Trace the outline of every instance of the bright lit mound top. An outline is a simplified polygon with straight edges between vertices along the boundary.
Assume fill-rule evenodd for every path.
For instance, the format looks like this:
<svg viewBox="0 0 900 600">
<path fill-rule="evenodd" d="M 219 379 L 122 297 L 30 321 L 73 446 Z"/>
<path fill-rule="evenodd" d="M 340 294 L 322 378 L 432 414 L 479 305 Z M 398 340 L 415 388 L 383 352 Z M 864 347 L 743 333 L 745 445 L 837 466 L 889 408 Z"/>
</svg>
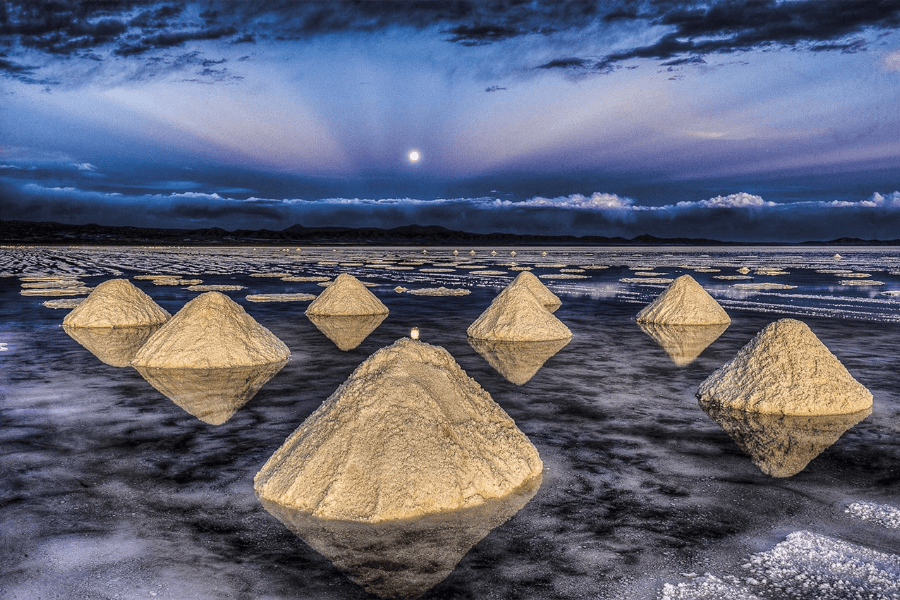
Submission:
<svg viewBox="0 0 900 600">
<path fill-rule="evenodd" d="M 356 278 L 346 273 L 342 273 L 310 304 L 305 312 L 309 315 L 336 316 L 369 315 L 388 314 L 388 308 Z"/>
<path fill-rule="evenodd" d="M 108 328 L 145 327 L 164 323 L 172 316 L 157 304 L 152 298 L 125 279 L 112 279 L 99 284 L 83 302 L 67 314 L 63 321 L 64 327 Z"/>
<path fill-rule="evenodd" d="M 168 368 L 209 368 L 254 366 L 286 361 L 290 356 L 290 349 L 272 333 L 247 314 L 244 309 L 224 294 L 217 292 L 207 292 L 188 302 L 169 322 L 153 335 L 137 353 L 132 363 L 134 367 Z"/>
<path fill-rule="evenodd" d="M 514 294 L 526 290 L 536 297 L 539 302 L 551 313 L 556 311 L 561 306 L 561 300 L 542 283 L 539 278 L 532 273 L 527 271 L 523 271 L 496 297 L 499 298 L 507 294 Z"/>
<path fill-rule="evenodd" d="M 501 293 L 467 330 L 468 337 L 481 340 L 509 341 L 514 342 L 561 340 L 572 338 L 572 333 L 563 323 L 547 310 L 533 294 L 525 288 L 511 293 Z"/>
<path fill-rule="evenodd" d="M 489 499 L 505 497 L 542 473 L 543 465 L 534 446 L 490 395 L 468 376 L 445 349 L 405 337 L 372 355 L 290 436 L 254 477 L 255 491 L 260 498 L 323 518 L 375 523 L 416 517 L 480 505 Z"/>
<path fill-rule="evenodd" d="M 840 362 L 803 322 L 792 319 L 782 319 L 768 325 L 740 350 L 734 358 L 716 371 L 700 385 L 697 396 L 701 404 L 707 403 L 729 408 L 762 413 L 793 415 L 831 415 L 852 413 L 871 408 L 873 403 L 872 394 L 861 384 L 854 379 Z"/>
<path fill-rule="evenodd" d="M 714 298 L 707 293 L 690 275 L 683 275 L 674 280 L 659 297 L 639 312 L 635 319 L 639 322 L 678 325 L 703 325 L 726 324 L 730 323 L 730 317 Z"/>
</svg>

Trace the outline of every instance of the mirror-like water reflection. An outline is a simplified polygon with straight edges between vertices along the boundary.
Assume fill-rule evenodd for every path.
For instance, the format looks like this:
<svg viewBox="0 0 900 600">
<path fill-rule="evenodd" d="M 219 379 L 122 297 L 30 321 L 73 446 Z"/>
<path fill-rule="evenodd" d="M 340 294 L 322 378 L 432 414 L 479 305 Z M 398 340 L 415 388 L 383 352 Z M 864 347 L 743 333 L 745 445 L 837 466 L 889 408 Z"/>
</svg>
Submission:
<svg viewBox="0 0 900 600">
<path fill-rule="evenodd" d="M 672 325 L 653 323 L 637 322 L 641 329 L 656 341 L 677 366 L 684 366 L 690 364 L 729 327 L 729 324 L 703 325 Z"/>
<path fill-rule="evenodd" d="M 569 343 L 571 339 L 554 340 L 534 342 L 513 342 L 467 338 L 468 343 L 499 373 L 510 382 L 519 385 L 523 385 L 533 378 L 543 365 Z"/>
<path fill-rule="evenodd" d="M 132 360 L 138 351 L 144 344 L 162 325 L 121 328 L 93 328 L 64 326 L 63 328 L 66 333 L 105 364 L 116 367 L 125 367 L 130 366 Z"/>
<path fill-rule="evenodd" d="M 306 314 L 307 317 L 317 329 L 335 344 L 341 351 L 348 351 L 358 347 L 387 317 L 387 314 L 339 316 Z"/>
</svg>

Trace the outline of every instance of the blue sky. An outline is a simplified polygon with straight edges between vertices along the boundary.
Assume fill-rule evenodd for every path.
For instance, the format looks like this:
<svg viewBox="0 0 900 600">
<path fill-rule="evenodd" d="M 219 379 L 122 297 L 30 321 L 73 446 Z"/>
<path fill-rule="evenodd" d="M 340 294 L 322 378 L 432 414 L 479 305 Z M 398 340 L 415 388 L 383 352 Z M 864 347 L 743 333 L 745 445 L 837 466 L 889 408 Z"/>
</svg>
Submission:
<svg viewBox="0 0 900 600">
<path fill-rule="evenodd" d="M 688 237 L 764 241 L 900 236 L 900 2 L 829 0 L 694 2 L 306 2 L 168 1 L 46 2 L 29 0 L 0 3 L 0 188 L 2 218 L 166 227 L 283 228 L 292 224 L 390 227 L 414 223 L 470 230 L 553 234 Z M 411 149 L 421 153 L 418 163 L 408 160 Z"/>
</svg>

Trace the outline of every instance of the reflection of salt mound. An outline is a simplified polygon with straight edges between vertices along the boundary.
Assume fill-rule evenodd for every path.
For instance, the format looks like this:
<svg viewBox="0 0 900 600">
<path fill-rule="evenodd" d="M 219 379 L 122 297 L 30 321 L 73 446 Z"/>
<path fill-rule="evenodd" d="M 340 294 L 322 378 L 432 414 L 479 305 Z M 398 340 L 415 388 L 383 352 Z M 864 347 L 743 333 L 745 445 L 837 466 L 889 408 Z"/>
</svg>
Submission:
<svg viewBox="0 0 900 600">
<path fill-rule="evenodd" d="M 368 591 L 382 598 L 417 598 L 446 578 L 470 549 L 490 532 L 501 525 L 523 508 L 539 489 L 542 479 L 538 476 L 502 499 L 491 499 L 479 506 L 429 515 L 416 519 L 384 522 L 375 524 L 316 518 L 302 511 L 262 500 L 264 508 L 318 552 L 330 559 L 335 565 Z"/>
<path fill-rule="evenodd" d="M 213 425 L 221 425 L 230 419 L 238 409 L 252 399 L 261 387 L 283 368 L 287 360 L 256 366 L 248 366 L 228 368 L 159 368 L 137 367 L 138 372 L 156 389 L 184 410 L 200 420 Z"/>
<path fill-rule="evenodd" d="M 113 279 L 102 283 L 95 288 L 82 303 L 67 314 L 63 321 L 64 325 L 70 327 L 132 327 L 147 326 L 165 323 L 171 315 L 154 302 L 152 298 L 125 279 Z"/>
<path fill-rule="evenodd" d="M 682 275 L 673 281 L 657 299 L 640 311 L 636 317 L 637 322 L 659 323 L 677 325 L 708 325 L 726 323 L 730 323 L 730 318 L 721 306 L 690 275 Z"/>
<path fill-rule="evenodd" d="M 551 313 L 556 311 L 561 304 L 561 300 L 544 285 L 537 276 L 527 271 L 522 271 L 497 297 L 498 299 L 507 294 L 517 294 L 524 290 L 529 292 Z"/>
<path fill-rule="evenodd" d="M 135 355 L 146 342 L 162 325 L 157 325 L 138 327 L 76 327 L 63 325 L 65 332 L 104 363 L 116 367 L 126 367 L 130 365 Z"/>
<path fill-rule="evenodd" d="M 388 308 L 358 280 L 350 274 L 342 273 L 310 304 L 306 311 L 306 315 L 365 315 L 388 314 Z"/>
<path fill-rule="evenodd" d="M 180 368 L 206 368 L 250 366 L 281 362 L 290 358 L 290 351 L 285 344 L 246 313 L 243 308 L 220 292 L 208 292 L 198 296 L 189 302 L 164 326 L 151 337 L 132 360 L 134 367 Z"/>
<path fill-rule="evenodd" d="M 317 329 L 337 345 L 340 350 L 347 351 L 358 347 L 384 320 L 387 316 L 386 314 L 368 315 L 340 315 L 336 316 L 307 314 L 307 318 L 315 325 Z"/>
<path fill-rule="evenodd" d="M 532 293 L 524 288 L 513 292 L 501 292 L 491 304 L 467 330 L 467 335 L 475 339 L 525 342 L 570 339 L 572 335 L 569 329 L 546 309 Z"/>
<path fill-rule="evenodd" d="M 803 322 L 791 319 L 782 319 L 767 326 L 728 363 L 716 371 L 699 386 L 698 397 L 702 402 L 755 412 L 794 415 L 826 415 L 852 413 L 872 407 L 872 394 L 851 376 L 839 361 Z"/>
<path fill-rule="evenodd" d="M 469 338 L 468 342 L 494 369 L 510 382 L 519 385 L 523 385 L 531 379 L 549 358 L 553 356 L 569 343 L 570 339 L 529 342 L 512 342 L 489 340 L 482 340 Z"/>
<path fill-rule="evenodd" d="M 510 418 L 473 379 L 469 378 L 446 350 L 406 337 L 372 355 L 289 437 L 255 476 L 255 490 L 261 499 L 298 509 L 317 517 L 375 523 L 408 518 L 480 505 L 490 499 L 503 497 L 542 472 L 542 463 L 535 448 Z"/>
<path fill-rule="evenodd" d="M 725 408 L 713 404 L 701 402 L 701 406 L 722 428 L 744 452 L 750 455 L 755 465 L 764 473 L 773 477 L 789 477 L 803 470 L 809 462 L 838 440 L 843 433 L 871 414 L 871 408 L 849 414 L 814 416 L 800 416 L 764 414 Z"/>
<path fill-rule="evenodd" d="M 677 366 L 684 366 L 690 364 L 713 342 L 729 327 L 728 323 L 709 325 L 678 325 L 637 322 L 641 329 L 656 341 Z"/>
</svg>

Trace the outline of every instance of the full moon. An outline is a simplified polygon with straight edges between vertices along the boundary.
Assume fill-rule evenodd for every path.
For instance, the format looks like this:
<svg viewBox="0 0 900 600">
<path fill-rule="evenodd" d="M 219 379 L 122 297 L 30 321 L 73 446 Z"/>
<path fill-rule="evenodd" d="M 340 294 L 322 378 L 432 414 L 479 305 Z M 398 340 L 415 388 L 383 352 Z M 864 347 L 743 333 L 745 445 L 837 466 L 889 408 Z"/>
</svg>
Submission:
<svg viewBox="0 0 900 600">
<path fill-rule="evenodd" d="M 408 157 L 409 161 L 414 163 L 419 161 L 421 157 L 420 152 L 416 150 L 413 150 L 409 152 Z"/>
</svg>

